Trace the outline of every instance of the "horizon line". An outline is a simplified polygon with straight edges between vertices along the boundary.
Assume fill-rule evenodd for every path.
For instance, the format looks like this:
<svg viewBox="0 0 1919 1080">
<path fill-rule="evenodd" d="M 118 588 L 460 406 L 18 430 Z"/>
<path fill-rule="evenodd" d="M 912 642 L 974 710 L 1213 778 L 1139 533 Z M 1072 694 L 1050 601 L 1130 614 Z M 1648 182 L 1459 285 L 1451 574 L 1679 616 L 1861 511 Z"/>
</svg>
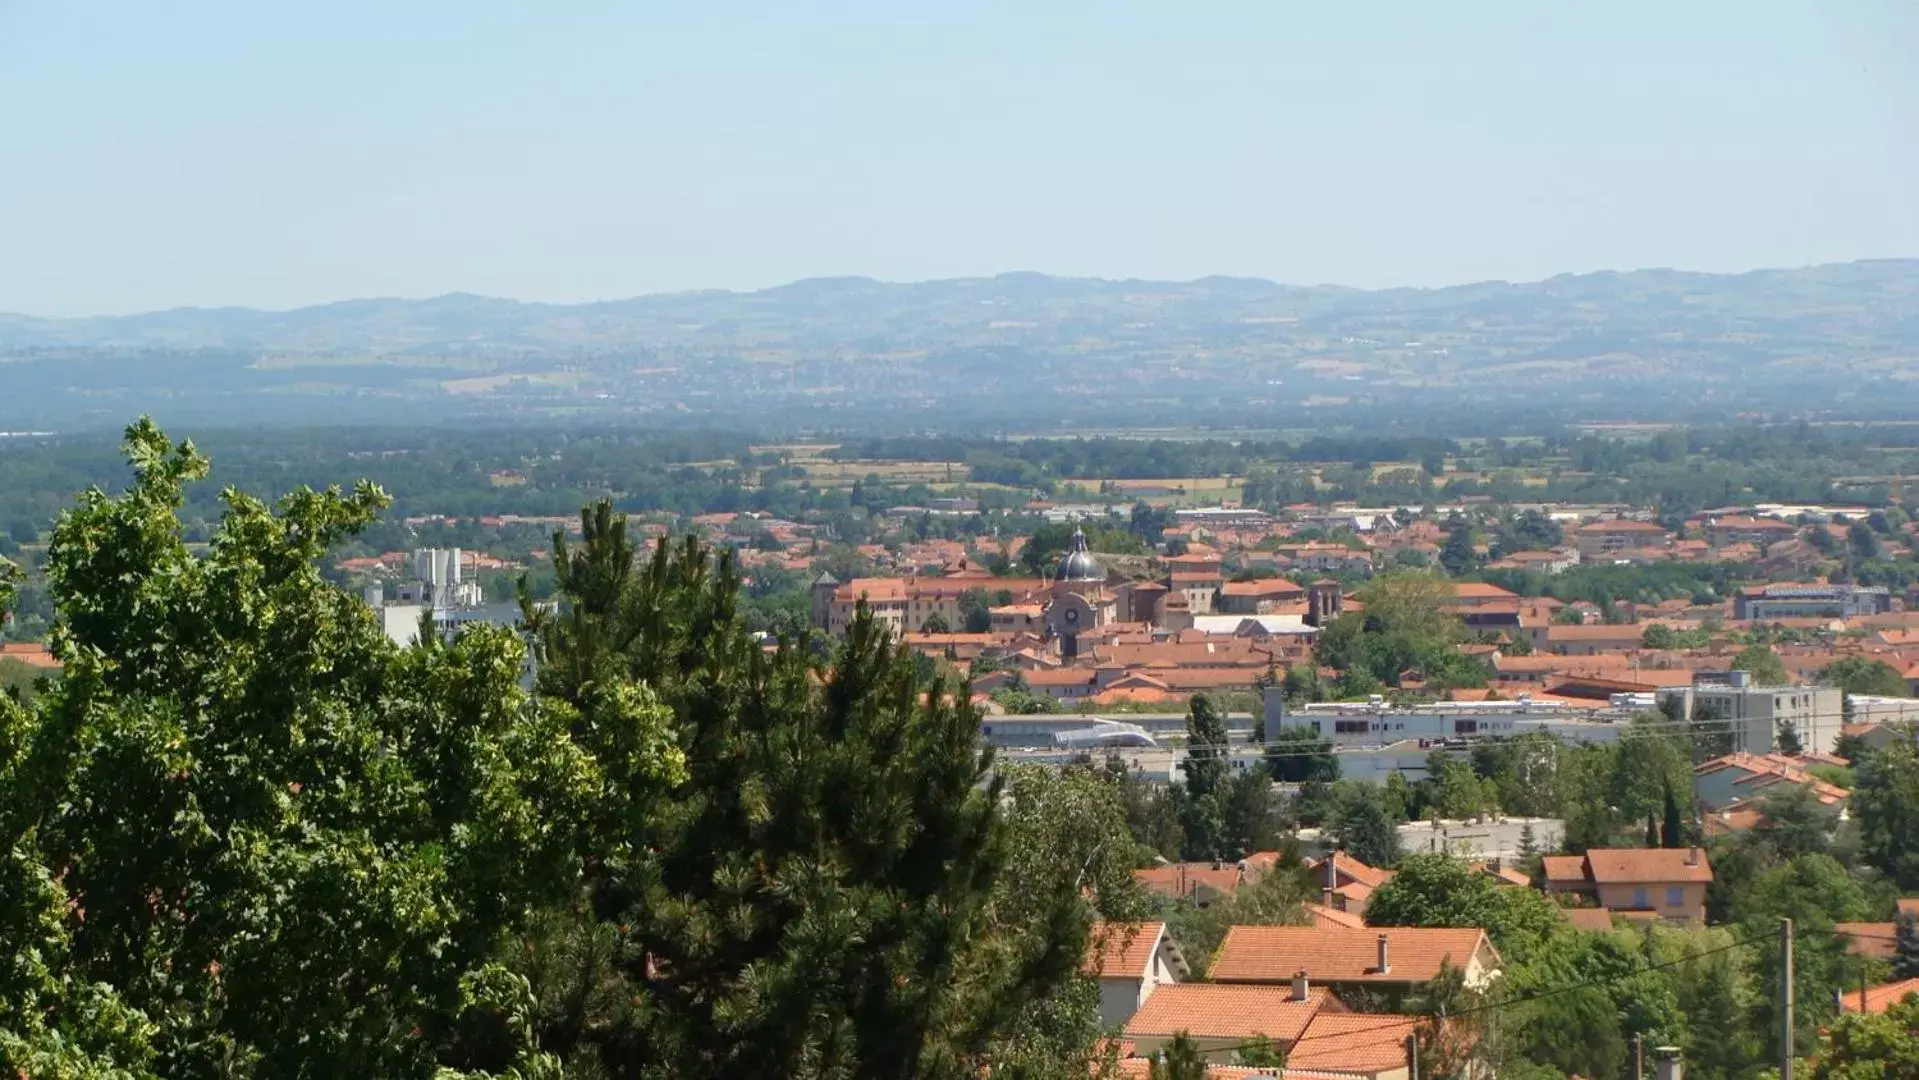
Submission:
<svg viewBox="0 0 1919 1080">
<path fill-rule="evenodd" d="M 808 285 L 856 283 L 893 288 L 994 281 L 1010 278 L 1033 278 L 1065 282 L 1087 282 L 1111 285 L 1195 285 L 1210 281 L 1249 282 L 1284 290 L 1313 291 L 1334 290 L 1365 294 L 1404 292 L 1430 293 L 1489 286 L 1523 287 L 1569 279 L 1663 273 L 1705 278 L 1737 278 L 1761 274 L 1802 272 L 1827 268 L 1919 262 L 1919 255 L 1865 257 L 1783 266 L 1763 266 L 1734 271 L 1699 271 L 1667 266 L 1644 266 L 1625 270 L 1613 268 L 1561 272 L 1548 277 L 1527 279 L 1490 278 L 1436 285 L 1351 286 L 1335 282 L 1296 284 L 1253 275 L 1211 273 L 1192 278 L 1110 277 L 1053 273 L 1031 270 L 1008 270 L 989 275 L 961 275 L 903 280 L 855 274 L 809 276 L 755 289 L 700 287 L 577 300 L 533 300 L 456 289 L 433 294 L 356 296 L 276 308 L 229 304 L 195 305 L 66 316 L 46 316 L 0 309 L 0 319 L 55 323 L 73 323 L 189 313 L 247 313 L 279 315 L 357 304 L 382 303 L 423 303 L 459 297 L 559 309 L 683 297 L 719 296 L 752 297 Z"/>
</svg>

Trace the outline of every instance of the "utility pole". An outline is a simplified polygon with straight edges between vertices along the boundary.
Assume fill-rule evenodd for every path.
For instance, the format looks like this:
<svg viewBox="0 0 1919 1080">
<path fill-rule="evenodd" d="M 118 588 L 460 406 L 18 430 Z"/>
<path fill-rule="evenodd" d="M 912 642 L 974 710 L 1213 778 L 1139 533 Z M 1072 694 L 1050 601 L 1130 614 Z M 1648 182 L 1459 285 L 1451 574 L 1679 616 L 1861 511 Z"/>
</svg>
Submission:
<svg viewBox="0 0 1919 1080">
<path fill-rule="evenodd" d="M 1643 1036 L 1635 1035 L 1632 1040 L 1633 1054 L 1633 1080 L 1644 1080 L 1644 1057 Z"/>
<path fill-rule="evenodd" d="M 1780 1027 L 1780 1080 L 1793 1080 L 1794 1049 L 1795 1037 L 1794 936 L 1793 921 L 1789 918 L 1781 919 L 1780 936 L 1781 957 L 1779 1015 Z"/>
<path fill-rule="evenodd" d="M 1409 1067 L 1409 1080 L 1419 1080 L 1418 1037 L 1416 1032 L 1406 1037 L 1406 1044 Z"/>
</svg>

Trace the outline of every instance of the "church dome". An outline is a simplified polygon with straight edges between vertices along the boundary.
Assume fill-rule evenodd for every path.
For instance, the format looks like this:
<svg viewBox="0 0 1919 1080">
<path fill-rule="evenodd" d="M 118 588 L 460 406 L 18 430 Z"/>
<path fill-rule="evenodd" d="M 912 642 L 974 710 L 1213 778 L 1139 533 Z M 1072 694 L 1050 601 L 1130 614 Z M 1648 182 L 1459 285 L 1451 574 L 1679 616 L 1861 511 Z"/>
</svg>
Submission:
<svg viewBox="0 0 1919 1080">
<path fill-rule="evenodd" d="M 1104 569 L 1088 550 L 1088 543 L 1081 529 L 1075 528 L 1072 548 L 1062 559 L 1057 568 L 1056 581 L 1103 581 L 1105 577 Z"/>
</svg>

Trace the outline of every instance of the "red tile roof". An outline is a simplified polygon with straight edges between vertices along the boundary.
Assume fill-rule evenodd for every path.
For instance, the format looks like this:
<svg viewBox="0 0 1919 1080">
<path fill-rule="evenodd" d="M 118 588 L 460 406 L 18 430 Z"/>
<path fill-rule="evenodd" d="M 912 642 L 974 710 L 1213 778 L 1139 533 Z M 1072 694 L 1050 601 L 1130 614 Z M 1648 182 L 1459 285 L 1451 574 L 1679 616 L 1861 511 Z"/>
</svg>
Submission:
<svg viewBox="0 0 1919 1080">
<path fill-rule="evenodd" d="M 1247 1039 L 1259 1036 L 1282 1042 L 1297 1041 L 1329 997 L 1323 988 L 1311 988 L 1305 1001 L 1294 1001 L 1291 987 L 1202 983 L 1176 983 L 1159 986 L 1123 1027 L 1127 1037 L 1171 1036 L 1184 1031 L 1196 1037 Z"/>
<path fill-rule="evenodd" d="M 1365 929 L 1364 919 L 1358 915 L 1313 903 L 1307 903 L 1300 905 L 1311 918 L 1313 927 L 1320 929 Z"/>
<path fill-rule="evenodd" d="M 1417 1031 L 1423 1017 L 1389 1014 L 1327 1013 L 1316 1016 L 1298 1042 L 1287 1051 L 1286 1063 L 1289 1071 L 1294 1068 L 1357 1073 L 1370 1073 L 1403 1068 L 1407 1066 L 1406 1039 Z"/>
<path fill-rule="evenodd" d="M 1406 928 L 1351 930 L 1269 926 L 1235 926 L 1229 929 L 1209 972 L 1219 982 L 1287 982 L 1302 969 L 1316 982 L 1426 982 L 1437 976 L 1444 962 L 1463 969 L 1483 946 L 1489 948 L 1483 930 Z M 1378 938 L 1387 937 L 1389 971 L 1377 969 Z"/>
<path fill-rule="evenodd" d="M 1896 955 L 1896 924 L 1892 922 L 1840 922 L 1833 925 L 1834 933 L 1847 939 L 1847 951 L 1854 955 L 1889 959 Z"/>
<path fill-rule="evenodd" d="M 1689 882 L 1712 882 L 1713 875 L 1705 853 L 1700 849 L 1591 849 L 1583 856 L 1547 856 L 1542 859 L 1542 868 L 1546 881 L 1557 884 L 1659 884 Z"/>
<path fill-rule="evenodd" d="M 1144 975 L 1161 939 L 1164 929 L 1164 923 L 1158 921 L 1126 924 L 1095 922 L 1090 934 L 1088 954 L 1082 965 L 1083 972 L 1104 977 L 1136 979 Z"/>
<path fill-rule="evenodd" d="M 1591 881 L 1602 884 L 1616 884 L 1686 882 L 1712 882 L 1713 875 L 1704 851 L 1697 849 L 1592 849 L 1585 854 Z"/>
<path fill-rule="evenodd" d="M 1236 889 L 1244 876 L 1236 864 L 1219 866 L 1209 863 L 1182 863 L 1135 870 L 1134 875 L 1141 885 L 1159 894 L 1174 898 L 1189 897 L 1201 884 L 1219 893 L 1230 894 Z"/>
<path fill-rule="evenodd" d="M 1573 908 L 1564 910 L 1568 924 L 1575 930 L 1589 932 L 1609 932 L 1613 927 L 1611 910 L 1601 908 Z"/>
<path fill-rule="evenodd" d="M 1866 989 L 1863 1011 L 1871 1013 L 1883 1013 L 1909 995 L 1919 994 L 1919 977 Z M 1862 1012 L 1862 1004 L 1859 993 L 1855 990 L 1842 996 L 1841 1007 L 1844 1012 Z"/>
</svg>

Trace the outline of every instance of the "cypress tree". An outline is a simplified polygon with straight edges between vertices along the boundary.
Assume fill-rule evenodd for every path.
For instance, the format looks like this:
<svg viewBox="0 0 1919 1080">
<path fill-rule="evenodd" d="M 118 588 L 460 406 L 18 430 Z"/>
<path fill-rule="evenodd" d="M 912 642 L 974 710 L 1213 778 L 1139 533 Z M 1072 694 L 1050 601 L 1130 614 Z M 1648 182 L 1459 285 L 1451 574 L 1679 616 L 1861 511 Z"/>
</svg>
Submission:
<svg viewBox="0 0 1919 1080">
<path fill-rule="evenodd" d="M 1898 980 L 1919 978 L 1919 913 L 1909 911 L 1901 913 L 1895 925 L 1895 953 L 1893 959 L 1893 979 Z"/>
</svg>

